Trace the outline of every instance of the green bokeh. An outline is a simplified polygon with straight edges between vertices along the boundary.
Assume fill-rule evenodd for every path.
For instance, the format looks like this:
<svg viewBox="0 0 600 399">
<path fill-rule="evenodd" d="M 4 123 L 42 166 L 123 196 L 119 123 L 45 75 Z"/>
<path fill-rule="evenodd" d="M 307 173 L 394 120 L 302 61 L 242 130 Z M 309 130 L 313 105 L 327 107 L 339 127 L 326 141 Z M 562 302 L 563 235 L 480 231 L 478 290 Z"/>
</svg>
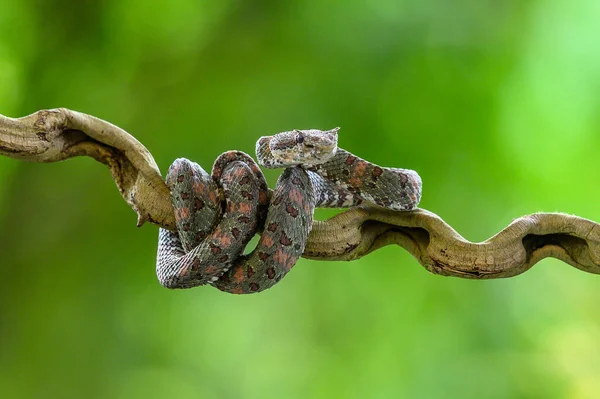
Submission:
<svg viewBox="0 0 600 399">
<path fill-rule="evenodd" d="M 208 169 L 219 153 L 233 148 L 252 153 L 257 137 L 293 128 L 341 128 L 340 145 L 362 157 L 383 165 L 417 169 L 425 182 L 422 207 L 434 211 L 474 242 L 490 237 L 516 217 L 538 211 L 562 211 L 598 220 L 600 124 L 600 2 L 595 0 L 477 1 L 260 1 L 21 0 L 0 2 L 0 113 L 19 117 L 43 108 L 66 107 L 101 117 L 130 131 L 149 148 L 164 172 L 175 157 L 190 157 Z M 0 291 L 0 398 L 600 398 L 600 280 L 554 260 L 545 260 L 521 277 L 495 281 L 469 281 L 430 275 L 402 249 L 390 246 L 352 263 L 330 263 L 302 260 L 284 281 L 260 295 L 232 296 L 207 287 L 183 291 L 163 290 L 154 274 L 157 228 L 151 225 L 135 228 L 136 217 L 121 198 L 106 168 L 88 158 L 53 164 L 33 164 L 0 157 L 0 250 L 3 287 Z M 274 184 L 277 172 L 268 172 L 269 183 Z"/>
</svg>

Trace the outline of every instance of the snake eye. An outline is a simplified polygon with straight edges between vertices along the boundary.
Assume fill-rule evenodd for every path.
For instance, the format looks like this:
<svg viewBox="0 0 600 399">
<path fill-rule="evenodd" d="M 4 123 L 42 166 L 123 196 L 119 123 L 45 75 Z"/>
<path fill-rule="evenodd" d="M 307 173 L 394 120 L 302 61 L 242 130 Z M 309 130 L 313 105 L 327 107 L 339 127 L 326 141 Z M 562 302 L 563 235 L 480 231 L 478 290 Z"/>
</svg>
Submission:
<svg viewBox="0 0 600 399">
<path fill-rule="evenodd" d="M 302 134 L 298 134 L 298 135 L 296 139 L 296 140 L 298 144 L 302 144 L 304 141 L 304 136 Z"/>
</svg>

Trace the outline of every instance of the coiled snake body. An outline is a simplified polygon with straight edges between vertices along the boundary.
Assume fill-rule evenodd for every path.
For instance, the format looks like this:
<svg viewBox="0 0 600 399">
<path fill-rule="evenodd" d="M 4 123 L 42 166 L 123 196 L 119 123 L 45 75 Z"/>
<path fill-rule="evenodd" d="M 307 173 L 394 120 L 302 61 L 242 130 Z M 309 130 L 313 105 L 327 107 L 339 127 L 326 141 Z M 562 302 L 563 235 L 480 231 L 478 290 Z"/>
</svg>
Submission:
<svg viewBox="0 0 600 399">
<path fill-rule="evenodd" d="M 239 294 L 258 292 L 271 287 L 285 276 L 303 253 L 312 224 L 314 207 L 349 207 L 365 202 L 395 210 L 410 210 L 416 207 L 421 197 L 421 179 L 414 170 L 380 167 L 337 147 L 337 135 L 339 127 L 328 131 L 312 130 L 295 130 L 261 138 L 257 141 L 256 153 L 259 164 L 267 168 L 286 168 L 278 180 L 269 202 L 269 192 L 264 176 L 251 157 L 241 151 L 229 151 L 217 157 L 210 177 L 200 166 L 184 158 L 177 159 L 169 168 L 166 181 L 170 189 L 176 218 L 177 232 L 160 229 L 157 259 L 157 275 L 161 284 L 168 288 L 187 288 L 210 283 L 222 291 Z M 256 248 L 246 256 L 242 254 L 245 246 L 259 229 L 262 233 Z M 224 195 L 221 199 L 219 187 Z"/>
</svg>

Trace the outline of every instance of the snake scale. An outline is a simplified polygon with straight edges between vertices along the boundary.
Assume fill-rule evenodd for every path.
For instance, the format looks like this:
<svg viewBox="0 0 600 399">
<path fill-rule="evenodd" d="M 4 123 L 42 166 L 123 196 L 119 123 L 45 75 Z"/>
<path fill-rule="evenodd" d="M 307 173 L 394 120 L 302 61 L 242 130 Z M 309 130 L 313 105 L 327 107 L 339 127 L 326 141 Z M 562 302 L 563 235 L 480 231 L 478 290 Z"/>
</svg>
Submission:
<svg viewBox="0 0 600 399">
<path fill-rule="evenodd" d="M 278 180 L 270 199 L 267 183 L 258 166 L 250 156 L 240 151 L 228 151 L 219 156 L 214 164 L 210 175 L 195 163 L 184 158 L 176 159 L 169 169 L 166 180 L 175 212 L 177 232 L 160 229 L 157 258 L 157 275 L 161 284 L 168 288 L 189 288 L 209 283 L 222 291 L 238 294 L 259 292 L 273 286 L 289 272 L 303 253 L 311 229 L 315 207 L 351 207 L 365 202 L 398 211 L 415 209 L 421 198 L 422 182 L 415 170 L 381 167 L 337 147 L 339 127 L 328 131 L 315 130 L 294 130 L 260 138 L 256 145 L 256 154 L 259 164 L 266 168 L 285 168 Z M 252 237 L 262 230 L 261 236 L 255 249 L 248 254 L 243 254 L 244 249 Z"/>
</svg>

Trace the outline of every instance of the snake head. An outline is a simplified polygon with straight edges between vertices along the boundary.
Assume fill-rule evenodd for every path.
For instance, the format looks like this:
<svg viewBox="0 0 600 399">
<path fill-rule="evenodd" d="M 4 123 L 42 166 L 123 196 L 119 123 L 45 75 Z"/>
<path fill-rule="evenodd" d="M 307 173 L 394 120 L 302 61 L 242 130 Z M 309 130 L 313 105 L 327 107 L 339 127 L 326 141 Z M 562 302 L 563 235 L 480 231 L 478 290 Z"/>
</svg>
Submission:
<svg viewBox="0 0 600 399">
<path fill-rule="evenodd" d="M 279 133 L 270 137 L 264 137 L 259 140 L 257 144 L 257 155 L 259 163 L 263 166 L 272 168 L 293 166 L 294 165 L 313 165 L 325 163 L 335 155 L 337 150 L 337 142 L 339 127 L 326 131 L 314 129 L 304 130 L 296 130 Z"/>
</svg>

